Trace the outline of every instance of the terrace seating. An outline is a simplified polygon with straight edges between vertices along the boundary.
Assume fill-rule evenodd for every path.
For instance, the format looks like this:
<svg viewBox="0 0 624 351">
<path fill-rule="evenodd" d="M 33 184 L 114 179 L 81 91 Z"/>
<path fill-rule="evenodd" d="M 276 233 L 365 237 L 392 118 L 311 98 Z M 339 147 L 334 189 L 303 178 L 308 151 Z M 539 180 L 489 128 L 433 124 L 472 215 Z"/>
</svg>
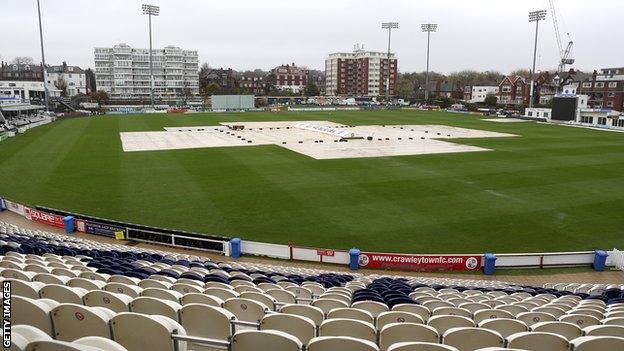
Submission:
<svg viewBox="0 0 624 351">
<path fill-rule="evenodd" d="M 376 275 L 346 274 L 311 269 L 236 262 L 214 262 L 202 257 L 95 242 L 75 237 L 26 230 L 0 222 L 0 279 L 12 283 L 14 342 L 14 349 L 61 350 L 215 350 L 229 347 L 233 350 L 252 350 L 261 345 L 279 350 L 412 350 L 513 350 L 566 350 L 621 349 L 621 339 L 624 335 L 624 303 L 618 301 L 622 286 L 572 284 L 538 287 L 518 286 L 508 282 L 422 277 L 393 277 Z"/>
</svg>

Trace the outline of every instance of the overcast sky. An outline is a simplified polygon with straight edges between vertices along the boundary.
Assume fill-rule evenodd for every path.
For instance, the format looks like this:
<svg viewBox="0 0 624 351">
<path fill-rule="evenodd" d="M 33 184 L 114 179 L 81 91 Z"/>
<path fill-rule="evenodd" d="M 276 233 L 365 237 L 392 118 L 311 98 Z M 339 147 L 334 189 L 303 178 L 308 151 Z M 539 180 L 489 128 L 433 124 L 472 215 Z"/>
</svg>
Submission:
<svg viewBox="0 0 624 351">
<path fill-rule="evenodd" d="M 426 35 L 421 32 L 420 24 L 426 22 L 438 23 L 438 32 L 432 34 L 431 51 L 431 70 L 448 73 L 465 69 L 482 70 L 495 70 L 506 73 L 518 68 L 530 68 L 533 48 L 534 24 L 528 23 L 527 13 L 533 10 L 550 8 L 547 0 L 309 0 L 148 0 L 161 8 L 160 16 L 153 19 L 154 48 L 172 45 L 199 51 L 200 63 L 207 62 L 213 67 L 230 67 L 236 69 L 270 69 L 280 64 L 293 62 L 316 69 L 323 69 L 325 56 L 331 52 L 351 51 L 355 43 L 364 44 L 366 50 L 387 51 L 387 32 L 379 28 L 382 21 L 398 21 L 401 27 L 392 33 L 392 50 L 398 54 L 400 72 L 424 71 L 426 59 Z M 110 46 L 122 42 L 135 47 L 149 47 L 147 17 L 142 15 L 141 4 L 147 1 L 119 0 L 41 0 L 47 64 L 58 64 L 63 61 L 86 68 L 94 65 L 93 48 Z M 624 0 L 555 0 L 563 44 L 567 43 L 567 31 L 575 42 L 573 56 L 577 62 L 574 67 L 588 71 L 605 67 L 624 66 L 623 24 Z M 0 0 L 0 21 L 3 31 L 0 41 L 0 58 L 8 62 L 16 56 L 32 56 L 37 63 L 41 60 L 37 21 L 36 0 Z M 559 58 L 550 12 L 545 21 L 541 22 L 538 51 L 538 69 L 555 69 Z"/>
</svg>

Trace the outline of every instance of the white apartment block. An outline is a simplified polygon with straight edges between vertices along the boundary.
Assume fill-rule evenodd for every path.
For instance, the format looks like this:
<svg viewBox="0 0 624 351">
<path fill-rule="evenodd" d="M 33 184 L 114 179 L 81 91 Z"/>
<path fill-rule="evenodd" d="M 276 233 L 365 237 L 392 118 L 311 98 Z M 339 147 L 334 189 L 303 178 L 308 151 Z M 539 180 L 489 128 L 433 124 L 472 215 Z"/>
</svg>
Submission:
<svg viewBox="0 0 624 351">
<path fill-rule="evenodd" d="M 325 61 L 325 94 L 332 96 L 340 95 L 359 96 L 378 96 L 386 94 L 386 79 L 388 75 L 388 54 L 383 52 L 374 52 L 357 49 L 350 53 L 333 53 L 329 55 Z M 398 71 L 396 54 L 391 53 L 390 58 L 390 95 L 394 94 L 396 80 Z"/>
<path fill-rule="evenodd" d="M 96 85 L 97 89 L 107 92 L 112 99 L 123 99 L 150 100 L 150 82 L 149 49 L 136 49 L 122 43 L 111 48 L 94 48 Z M 152 54 L 154 82 L 154 99 L 171 100 L 185 97 L 189 92 L 195 96 L 199 94 L 199 78 L 198 55 L 197 50 L 183 50 L 174 46 L 168 46 L 163 49 L 152 49 Z"/>
<path fill-rule="evenodd" d="M 474 103 L 480 103 L 484 102 L 486 97 L 489 95 L 494 95 L 498 97 L 499 90 L 499 86 L 472 86 L 471 91 L 471 98 L 467 102 Z"/>
</svg>

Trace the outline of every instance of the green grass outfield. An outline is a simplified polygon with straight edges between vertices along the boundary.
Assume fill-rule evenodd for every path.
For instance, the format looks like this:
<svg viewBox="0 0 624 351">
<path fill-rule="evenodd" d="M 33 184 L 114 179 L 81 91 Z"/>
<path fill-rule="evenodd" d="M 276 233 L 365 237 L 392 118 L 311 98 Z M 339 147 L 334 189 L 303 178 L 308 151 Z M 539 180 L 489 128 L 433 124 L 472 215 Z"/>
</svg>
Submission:
<svg viewBox="0 0 624 351">
<path fill-rule="evenodd" d="M 482 121 L 477 116 L 404 110 L 400 111 L 356 111 L 334 112 L 193 114 L 109 116 L 66 120 L 33 129 L 22 135 L 0 143 L 0 195 L 32 205 L 42 205 L 117 220 L 270 242 L 345 249 L 356 246 L 363 250 L 433 253 L 532 252 L 624 248 L 624 134 L 535 123 L 498 123 Z M 487 152 L 333 160 L 318 160 L 275 146 L 261 146 L 123 153 L 118 132 L 160 130 L 165 126 L 211 125 L 223 121 L 298 120 L 324 120 L 357 125 L 382 124 L 439 124 L 518 134 L 513 138 L 465 139 L 458 142 L 496 150 Z"/>
</svg>

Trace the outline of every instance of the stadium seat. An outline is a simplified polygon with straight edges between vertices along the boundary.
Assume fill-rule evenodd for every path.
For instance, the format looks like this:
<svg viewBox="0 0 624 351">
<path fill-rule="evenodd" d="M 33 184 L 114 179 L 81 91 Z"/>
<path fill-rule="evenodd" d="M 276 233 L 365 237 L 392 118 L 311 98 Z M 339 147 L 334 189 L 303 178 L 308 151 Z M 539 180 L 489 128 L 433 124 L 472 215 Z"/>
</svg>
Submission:
<svg viewBox="0 0 624 351">
<path fill-rule="evenodd" d="M 130 285 L 122 283 L 116 282 L 111 282 L 106 284 L 103 288 L 103 290 L 127 295 L 133 298 L 139 297 L 141 292 L 143 289 L 136 285 Z"/>
<path fill-rule="evenodd" d="M 40 297 L 39 292 L 45 284 L 38 282 L 27 282 L 22 280 L 12 279 L 6 279 L 11 282 L 11 291 L 13 295 L 25 297 L 33 299 L 39 299 Z"/>
<path fill-rule="evenodd" d="M 609 336 L 624 337 L 624 326 L 614 325 L 595 325 L 593 326 L 589 326 L 582 329 L 583 335 L 586 336 Z"/>
<path fill-rule="evenodd" d="M 484 309 L 478 311 L 474 313 L 473 318 L 474 322 L 478 324 L 484 320 L 489 319 L 497 319 L 504 318 L 513 319 L 514 317 L 510 312 L 502 310 L 492 309 Z"/>
<path fill-rule="evenodd" d="M 205 294 L 217 297 L 224 301 L 231 298 L 235 298 L 239 297 L 239 293 L 233 290 L 221 288 L 207 288 L 204 290 L 204 294 Z"/>
<path fill-rule="evenodd" d="M 242 298 L 253 300 L 259 302 L 263 304 L 271 311 L 275 311 L 275 304 L 277 301 L 272 297 L 263 293 L 257 292 L 242 292 L 239 297 Z"/>
<path fill-rule="evenodd" d="M 609 317 L 611 318 L 606 318 L 601 321 L 601 324 L 608 325 L 615 325 L 624 326 L 624 317 Z"/>
<path fill-rule="evenodd" d="M 382 351 L 386 350 L 393 344 L 401 342 L 422 342 L 437 343 L 440 337 L 437 331 L 433 327 L 421 324 L 405 322 L 407 323 L 393 323 L 385 325 L 379 332 L 379 345 Z"/>
<path fill-rule="evenodd" d="M 442 335 L 449 329 L 459 327 L 475 327 L 473 320 L 469 318 L 461 316 L 445 315 L 439 316 L 433 316 L 428 320 L 427 324 L 435 328 L 440 335 Z"/>
<path fill-rule="evenodd" d="M 593 316 L 585 314 L 566 314 L 559 318 L 559 321 L 573 323 L 577 325 L 581 328 L 588 326 L 600 324 L 600 320 Z"/>
<path fill-rule="evenodd" d="M 624 338 L 611 336 L 584 336 L 575 339 L 571 341 L 571 351 L 619 351 L 624 350 Z"/>
<path fill-rule="evenodd" d="M 354 302 L 351 306 L 352 308 L 356 308 L 368 311 L 369 312 L 376 318 L 380 313 L 384 312 L 389 311 L 389 309 L 387 305 L 379 302 L 373 301 L 361 301 L 359 302 Z"/>
<path fill-rule="evenodd" d="M 578 325 L 567 322 L 556 321 L 552 322 L 542 322 L 534 324 L 530 328 L 531 331 L 543 332 L 547 332 L 557 334 L 564 337 L 569 341 L 575 338 L 580 337 L 582 333 L 581 329 Z"/>
<path fill-rule="evenodd" d="M 222 307 L 224 301 L 217 297 L 203 294 L 201 293 L 189 293 L 184 295 L 180 298 L 180 302 L 183 306 L 190 303 L 197 303 L 204 304 L 216 307 Z"/>
<path fill-rule="evenodd" d="M 66 284 L 67 286 L 85 289 L 86 291 L 101 290 L 106 283 L 96 280 L 91 280 L 84 278 L 80 277 L 76 277 L 68 280 Z"/>
<path fill-rule="evenodd" d="M 22 324 L 16 325 L 11 325 L 11 345 L 10 350 L 21 351 L 26 349 L 29 343 L 40 341 L 47 341 L 52 340 L 49 334 L 37 328 L 30 325 Z"/>
<path fill-rule="evenodd" d="M 458 349 L 452 346 L 448 345 L 438 344 L 434 343 L 416 342 L 403 342 L 392 345 L 388 349 L 388 351 L 459 351 Z"/>
<path fill-rule="evenodd" d="M 410 312 L 396 311 L 389 311 L 380 313 L 376 320 L 376 323 L 375 323 L 377 330 L 381 330 L 384 326 L 393 323 L 418 323 L 423 324 L 424 322 L 421 316 Z"/>
<path fill-rule="evenodd" d="M 370 341 L 360 339 L 346 336 L 322 336 L 311 339 L 308 345 L 307 351 L 338 351 L 336 350 L 345 351 L 379 351 L 379 349 L 375 343 Z"/>
<path fill-rule="evenodd" d="M 234 315 L 228 311 L 222 308 L 198 303 L 190 303 L 183 306 L 180 310 L 180 323 L 185 329 L 187 334 L 191 336 L 215 339 L 226 341 L 232 336 L 232 330 L 230 321 L 236 319 Z M 188 348 L 194 350 L 211 350 L 210 347 L 197 344 L 189 343 Z"/>
<path fill-rule="evenodd" d="M 323 322 L 319 328 L 319 336 L 348 336 L 373 342 L 376 342 L 377 338 L 376 330 L 372 324 L 366 322 L 350 319 L 336 318 L 334 319 L 328 319 Z"/>
<path fill-rule="evenodd" d="M 230 298 L 223 303 L 223 308 L 224 308 L 234 314 L 237 318 L 237 319 L 242 321 L 259 323 L 259 322 L 264 316 L 268 312 L 268 308 L 263 304 L 259 302 L 253 300 L 241 298 Z"/>
<path fill-rule="evenodd" d="M 103 351 L 128 351 L 124 347 L 117 343 L 112 340 L 101 337 L 93 336 L 89 336 L 78 339 L 73 342 L 74 345 L 92 347 L 100 349 Z"/>
<path fill-rule="evenodd" d="M 313 300 L 311 304 L 313 306 L 320 308 L 326 316 L 331 310 L 332 310 L 336 308 L 344 308 L 349 307 L 349 304 L 343 301 L 334 299 L 322 298 L 318 298 L 320 299 Z"/>
<path fill-rule="evenodd" d="M 497 332 L 491 330 L 480 328 L 452 328 L 448 330 L 442 335 L 442 344 L 453 346 L 462 351 L 472 351 L 479 348 L 490 347 L 500 347 L 504 346 L 504 338 Z"/>
<path fill-rule="evenodd" d="M 281 307 L 280 313 L 285 313 L 297 315 L 309 318 L 311 320 L 312 320 L 316 327 L 319 327 L 325 319 L 325 316 L 323 312 L 320 308 L 309 305 L 288 304 Z"/>
<path fill-rule="evenodd" d="M 260 321 L 260 330 L 278 330 L 287 333 L 296 337 L 306 346 L 310 340 L 316 336 L 316 327 L 313 321 L 306 317 L 284 313 L 277 313 L 275 314 L 267 315 Z"/>
<path fill-rule="evenodd" d="M 85 306 L 96 307 L 104 307 L 118 313 L 123 312 L 127 312 L 131 309 L 129 306 L 133 299 L 128 295 L 101 290 L 93 290 L 89 291 L 83 298 Z"/>
<path fill-rule="evenodd" d="M 557 319 L 553 315 L 543 312 L 523 312 L 516 315 L 516 319 L 520 320 L 530 327 L 532 325 L 536 323 L 550 321 L 554 321 Z"/>
<path fill-rule="evenodd" d="M 261 331 L 255 330 L 247 330 L 238 332 L 233 336 L 231 346 L 232 351 L 257 351 L 260 344 L 263 349 L 275 351 L 298 351 L 302 349 L 302 343 L 295 337 L 286 333 L 275 330 L 265 330 Z"/>
<path fill-rule="evenodd" d="M 432 316 L 449 315 L 463 316 L 464 317 L 471 318 L 473 313 L 469 311 L 469 310 L 457 307 L 438 307 L 432 310 Z"/>
<path fill-rule="evenodd" d="M 338 318 L 352 319 L 362 321 L 373 324 L 375 319 L 371 313 L 367 311 L 360 309 L 355 308 L 341 307 L 342 308 L 337 308 L 330 310 L 327 314 L 327 319 Z"/>
<path fill-rule="evenodd" d="M 75 304 L 63 303 L 56 307 L 51 311 L 52 321 L 54 327 L 55 339 L 63 341 L 73 341 L 80 338 L 88 336 L 98 336 L 111 339 L 109 323 L 110 320 L 116 313 L 103 307 L 91 307 Z"/>
<path fill-rule="evenodd" d="M 42 331 L 51 336 L 54 336 L 52 326 L 50 311 L 59 304 L 55 300 L 50 300 L 43 301 L 43 299 L 36 300 L 18 296 L 12 296 L 12 311 L 11 322 L 16 325 L 22 324 L 34 327 Z"/>
<path fill-rule="evenodd" d="M 512 348 L 525 349 L 531 351 L 567 351 L 569 348 L 569 342 L 563 337 L 557 334 L 542 332 L 522 332 L 520 333 L 513 334 L 507 337 L 507 347 Z"/>
<path fill-rule="evenodd" d="M 174 342 L 171 337 L 171 334 L 186 335 L 185 329 L 175 321 L 167 317 L 155 315 L 152 316 L 138 313 L 128 312 L 124 312 L 118 314 L 111 319 L 112 332 L 114 340 L 129 351 L 141 351 L 145 350 L 156 351 L 186 351 L 186 342 L 180 342 L 178 348 L 174 348 Z"/>
<path fill-rule="evenodd" d="M 513 334 L 528 331 L 528 326 L 523 322 L 515 319 L 501 318 L 496 319 L 488 319 L 484 320 L 479 323 L 479 327 L 495 331 L 502 335 L 505 338 Z"/>
<path fill-rule="evenodd" d="M 297 298 L 296 298 L 295 294 L 289 291 L 281 289 L 270 289 L 264 292 L 270 296 L 278 302 L 284 304 L 293 304 L 297 302 Z"/>
<path fill-rule="evenodd" d="M 158 315 L 167 317 L 175 321 L 179 321 L 179 311 L 182 307 L 179 303 L 167 300 L 160 299 L 152 297 L 136 297 L 130 304 L 130 311 L 150 315 Z"/>
<path fill-rule="evenodd" d="M 392 307 L 392 311 L 403 311 L 417 314 L 418 315 L 422 318 L 424 322 L 428 322 L 427 321 L 431 315 L 431 312 L 425 307 L 420 305 L 414 304 L 399 304 Z"/>
</svg>

